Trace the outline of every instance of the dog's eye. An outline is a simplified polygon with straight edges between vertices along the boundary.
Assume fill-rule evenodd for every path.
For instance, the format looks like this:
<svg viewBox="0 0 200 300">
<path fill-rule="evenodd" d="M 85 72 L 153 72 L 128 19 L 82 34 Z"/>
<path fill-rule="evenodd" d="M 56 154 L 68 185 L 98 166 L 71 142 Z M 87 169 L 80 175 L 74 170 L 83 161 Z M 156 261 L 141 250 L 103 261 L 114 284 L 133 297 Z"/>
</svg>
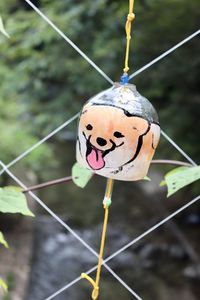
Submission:
<svg viewBox="0 0 200 300">
<path fill-rule="evenodd" d="M 115 130 L 114 135 L 116 138 L 121 138 L 125 136 L 121 133 L 117 131 L 116 132 Z"/>
<path fill-rule="evenodd" d="M 86 127 L 87 130 L 92 130 L 93 128 L 94 127 L 90 124 L 89 123 Z"/>
</svg>

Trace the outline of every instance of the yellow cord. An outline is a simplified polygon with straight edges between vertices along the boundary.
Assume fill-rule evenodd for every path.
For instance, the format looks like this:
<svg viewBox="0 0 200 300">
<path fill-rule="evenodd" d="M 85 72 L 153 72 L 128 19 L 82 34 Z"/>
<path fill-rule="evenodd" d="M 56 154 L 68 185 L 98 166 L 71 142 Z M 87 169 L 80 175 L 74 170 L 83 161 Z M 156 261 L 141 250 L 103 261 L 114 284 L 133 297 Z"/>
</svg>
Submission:
<svg viewBox="0 0 200 300">
<path fill-rule="evenodd" d="M 100 250 L 98 262 L 98 266 L 96 276 L 96 280 L 94 281 L 91 277 L 84 273 L 81 274 L 81 277 L 88 280 L 91 284 L 93 286 L 92 299 L 95 300 L 98 298 L 99 294 L 99 284 L 100 280 L 102 263 L 103 259 L 103 254 L 104 252 L 106 235 L 108 222 L 109 208 L 109 207 L 111 204 L 111 200 L 113 184 L 113 179 L 108 179 L 107 182 L 106 190 L 104 199 L 103 203 L 105 211 L 104 217 L 104 221 L 102 233 Z"/>
<path fill-rule="evenodd" d="M 133 13 L 134 7 L 134 0 L 129 0 L 129 14 L 127 16 L 126 27 L 125 25 L 126 37 L 127 40 L 126 47 L 125 62 L 124 73 L 128 73 L 129 69 L 129 52 L 130 48 L 131 32 L 132 23 L 135 18 L 135 14 Z"/>
</svg>

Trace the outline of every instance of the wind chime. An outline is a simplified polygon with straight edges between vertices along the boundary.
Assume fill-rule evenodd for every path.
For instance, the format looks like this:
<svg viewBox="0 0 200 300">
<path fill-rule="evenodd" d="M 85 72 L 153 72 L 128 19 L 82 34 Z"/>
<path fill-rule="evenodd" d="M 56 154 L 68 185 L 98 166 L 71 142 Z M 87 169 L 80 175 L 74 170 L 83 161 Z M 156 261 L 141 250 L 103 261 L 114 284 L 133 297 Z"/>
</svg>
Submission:
<svg viewBox="0 0 200 300">
<path fill-rule="evenodd" d="M 108 178 L 103 204 L 105 212 L 101 242 L 96 279 L 94 280 L 84 272 L 81 276 L 89 281 L 93 285 L 92 299 L 95 300 L 99 297 L 99 286 L 107 228 L 109 211 L 111 200 L 114 179 L 128 181 L 134 181 L 142 179 L 146 176 L 154 153 L 159 141 L 160 135 L 160 128 L 156 111 L 150 102 L 137 91 L 135 85 L 129 83 L 129 78 L 128 74 L 129 68 L 129 54 L 132 22 L 136 18 L 133 12 L 134 4 L 134 0 L 129 0 L 129 11 L 125 27 L 127 41 L 126 45 L 125 64 L 124 71 L 120 82 L 116 83 L 110 88 L 101 92 L 92 98 L 84 105 L 80 115 L 76 151 L 77 161 L 82 166 L 92 170 L 94 173 Z"/>
</svg>

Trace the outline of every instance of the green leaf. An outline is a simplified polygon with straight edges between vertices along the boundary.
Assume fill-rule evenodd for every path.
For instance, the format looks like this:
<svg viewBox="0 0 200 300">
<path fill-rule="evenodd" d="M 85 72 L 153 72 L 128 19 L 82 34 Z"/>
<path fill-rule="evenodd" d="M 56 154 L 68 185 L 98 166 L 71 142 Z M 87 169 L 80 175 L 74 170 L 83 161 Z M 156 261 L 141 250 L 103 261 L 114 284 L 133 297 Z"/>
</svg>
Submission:
<svg viewBox="0 0 200 300">
<path fill-rule="evenodd" d="M 160 186 L 164 186 L 166 184 L 168 188 L 168 197 L 172 195 L 179 190 L 188 185 L 200 179 L 200 166 L 196 166 L 198 167 L 180 167 L 175 169 L 171 171 L 165 175 L 165 181 L 160 182 Z"/>
<path fill-rule="evenodd" d="M 0 32 L 4 34 L 7 38 L 10 38 L 9 34 L 7 33 L 4 27 L 3 22 L 1 16 L 0 18 Z"/>
<path fill-rule="evenodd" d="M 2 232 L 0 230 L 0 243 L 2 244 L 7 248 L 8 248 L 8 244 L 4 237 Z"/>
<path fill-rule="evenodd" d="M 8 291 L 8 287 L 4 280 L 0 278 L 0 287 L 4 289 L 3 290 L 7 292 Z"/>
<path fill-rule="evenodd" d="M 81 166 L 77 163 L 75 163 L 72 168 L 72 178 L 74 183 L 78 186 L 82 188 L 84 188 L 89 181 L 93 175 L 94 173 L 90 170 Z"/>
<path fill-rule="evenodd" d="M 0 212 L 7 213 L 20 213 L 27 216 L 34 216 L 32 212 L 29 209 L 27 205 L 26 197 L 25 196 L 20 190 L 16 189 L 16 187 L 9 186 L 9 187 L 0 188 Z"/>
</svg>

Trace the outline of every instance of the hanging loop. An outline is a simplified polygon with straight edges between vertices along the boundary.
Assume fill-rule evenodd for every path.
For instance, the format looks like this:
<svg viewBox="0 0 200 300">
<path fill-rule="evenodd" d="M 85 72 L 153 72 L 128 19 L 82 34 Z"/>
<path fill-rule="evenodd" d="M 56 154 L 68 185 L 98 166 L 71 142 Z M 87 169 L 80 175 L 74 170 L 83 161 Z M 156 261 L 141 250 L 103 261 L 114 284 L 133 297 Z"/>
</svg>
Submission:
<svg viewBox="0 0 200 300">
<path fill-rule="evenodd" d="M 99 293 L 99 287 L 97 286 L 95 286 L 92 293 L 92 299 L 94 300 L 98 299 Z"/>
<path fill-rule="evenodd" d="M 99 288 L 95 281 L 89 276 L 85 273 L 82 273 L 81 276 L 81 278 L 85 279 L 93 286 L 92 299 L 95 300 L 98 298 L 99 294 Z"/>
</svg>

